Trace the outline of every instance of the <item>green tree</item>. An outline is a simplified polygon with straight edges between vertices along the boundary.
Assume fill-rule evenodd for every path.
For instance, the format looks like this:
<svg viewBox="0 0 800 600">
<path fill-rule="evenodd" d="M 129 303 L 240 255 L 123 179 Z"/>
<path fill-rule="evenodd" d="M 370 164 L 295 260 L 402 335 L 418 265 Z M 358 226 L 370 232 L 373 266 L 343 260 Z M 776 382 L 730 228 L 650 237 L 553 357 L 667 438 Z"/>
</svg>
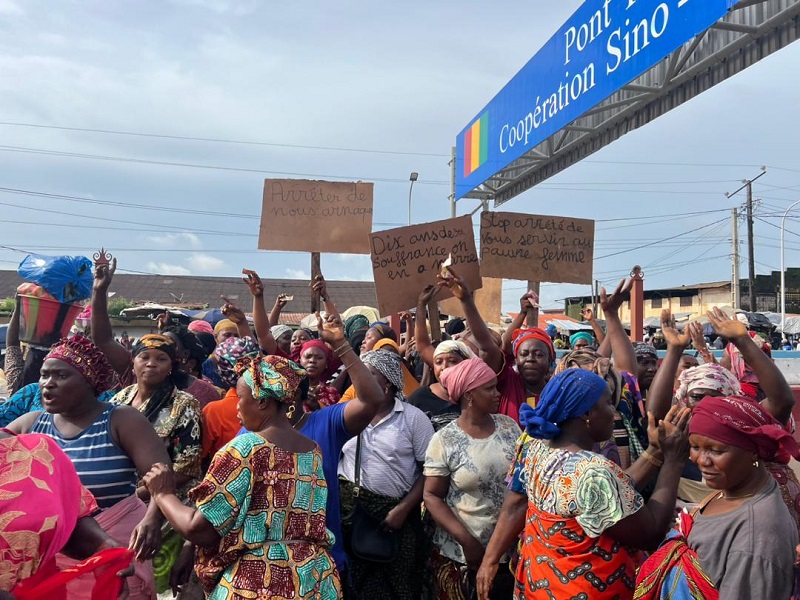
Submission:
<svg viewBox="0 0 800 600">
<path fill-rule="evenodd" d="M 135 304 L 134 302 L 129 300 L 122 297 L 114 297 L 109 299 L 108 304 L 108 312 L 111 317 L 116 317 L 120 316 L 122 310 L 134 306 Z"/>
<path fill-rule="evenodd" d="M 10 315 L 13 313 L 16 303 L 16 299 L 12 297 L 0 300 L 0 314 L 5 315 Z"/>
</svg>

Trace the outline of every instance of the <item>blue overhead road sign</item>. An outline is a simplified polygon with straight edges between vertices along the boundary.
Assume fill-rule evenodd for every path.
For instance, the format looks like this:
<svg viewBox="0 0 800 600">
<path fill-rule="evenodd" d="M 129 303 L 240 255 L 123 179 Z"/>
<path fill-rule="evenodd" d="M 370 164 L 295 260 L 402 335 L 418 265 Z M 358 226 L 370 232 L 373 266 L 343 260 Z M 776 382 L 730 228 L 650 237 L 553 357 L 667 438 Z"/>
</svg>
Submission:
<svg viewBox="0 0 800 600">
<path fill-rule="evenodd" d="M 541 49 L 493 99 L 467 125 L 456 139 L 456 199 L 462 197 L 543 141 L 603 101 L 688 41 L 718 21 L 736 4 L 737 0 L 587 0 Z"/>
</svg>

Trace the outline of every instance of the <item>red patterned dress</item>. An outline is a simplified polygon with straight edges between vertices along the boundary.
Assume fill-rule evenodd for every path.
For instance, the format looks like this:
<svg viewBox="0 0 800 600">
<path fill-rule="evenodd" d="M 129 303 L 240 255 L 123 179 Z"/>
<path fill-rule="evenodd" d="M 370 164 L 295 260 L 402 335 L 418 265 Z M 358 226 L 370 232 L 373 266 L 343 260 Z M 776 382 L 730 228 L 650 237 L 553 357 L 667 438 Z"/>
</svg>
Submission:
<svg viewBox="0 0 800 600">
<path fill-rule="evenodd" d="M 511 491 L 527 495 L 529 501 L 523 540 L 516 572 L 515 600 L 566 598 L 590 598 L 594 600 L 620 600 L 633 598 L 636 570 L 642 559 L 639 552 L 622 546 L 607 533 L 607 529 L 643 507 L 643 499 L 635 489 L 629 476 L 618 466 L 599 454 L 588 451 L 572 452 L 562 449 L 555 449 L 535 438 L 512 472 Z"/>
<path fill-rule="evenodd" d="M 294 453 L 281 449 L 256 433 L 247 433 L 234 439 L 216 454 L 203 482 L 189 493 L 202 515 L 217 529 L 222 538 L 218 547 L 199 549 L 196 570 L 210 600 L 241 598 L 304 599 L 335 600 L 341 597 L 340 579 L 329 550 L 333 543 L 333 536 L 326 528 L 327 485 L 322 468 L 322 454 L 318 447 L 311 452 Z"/>
</svg>

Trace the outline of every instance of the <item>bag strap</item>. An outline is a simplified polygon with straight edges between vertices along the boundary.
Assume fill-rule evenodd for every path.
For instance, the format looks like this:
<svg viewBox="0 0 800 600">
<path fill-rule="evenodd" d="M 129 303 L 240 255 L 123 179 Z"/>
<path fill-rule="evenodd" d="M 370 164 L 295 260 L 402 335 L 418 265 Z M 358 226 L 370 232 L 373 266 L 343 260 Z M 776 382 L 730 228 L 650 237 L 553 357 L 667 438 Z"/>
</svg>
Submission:
<svg viewBox="0 0 800 600">
<path fill-rule="evenodd" d="M 362 446 L 362 436 L 360 433 L 357 437 L 354 471 L 354 488 L 353 493 L 355 498 L 358 498 L 360 493 L 361 466 Z"/>
<path fill-rule="evenodd" d="M 720 491 L 713 491 L 704 498 L 693 510 L 691 514 L 693 518 L 704 510 L 708 504 L 720 495 Z"/>
</svg>

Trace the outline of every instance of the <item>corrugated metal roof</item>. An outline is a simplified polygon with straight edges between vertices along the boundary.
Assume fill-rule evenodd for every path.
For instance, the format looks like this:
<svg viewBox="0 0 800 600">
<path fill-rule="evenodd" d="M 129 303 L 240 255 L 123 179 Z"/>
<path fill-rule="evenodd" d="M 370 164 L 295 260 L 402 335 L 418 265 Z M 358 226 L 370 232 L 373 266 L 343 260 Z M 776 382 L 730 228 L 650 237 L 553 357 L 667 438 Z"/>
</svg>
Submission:
<svg viewBox="0 0 800 600">
<path fill-rule="evenodd" d="M 222 306 L 221 296 L 225 296 L 248 312 L 253 303 L 248 288 L 239 277 L 208 277 L 157 275 L 147 275 L 116 273 L 109 291 L 122 298 L 138 303 L 149 302 L 159 304 L 197 303 L 209 307 Z M 266 303 L 269 310 L 279 293 L 293 294 L 294 300 L 285 307 L 290 311 L 307 313 L 311 305 L 311 291 L 308 281 L 288 279 L 263 279 Z M 328 281 L 328 292 L 341 310 L 358 305 L 377 306 L 374 282 L 354 281 Z M 19 284 L 24 281 L 14 271 L 0 271 L 0 298 L 13 297 Z"/>
</svg>

